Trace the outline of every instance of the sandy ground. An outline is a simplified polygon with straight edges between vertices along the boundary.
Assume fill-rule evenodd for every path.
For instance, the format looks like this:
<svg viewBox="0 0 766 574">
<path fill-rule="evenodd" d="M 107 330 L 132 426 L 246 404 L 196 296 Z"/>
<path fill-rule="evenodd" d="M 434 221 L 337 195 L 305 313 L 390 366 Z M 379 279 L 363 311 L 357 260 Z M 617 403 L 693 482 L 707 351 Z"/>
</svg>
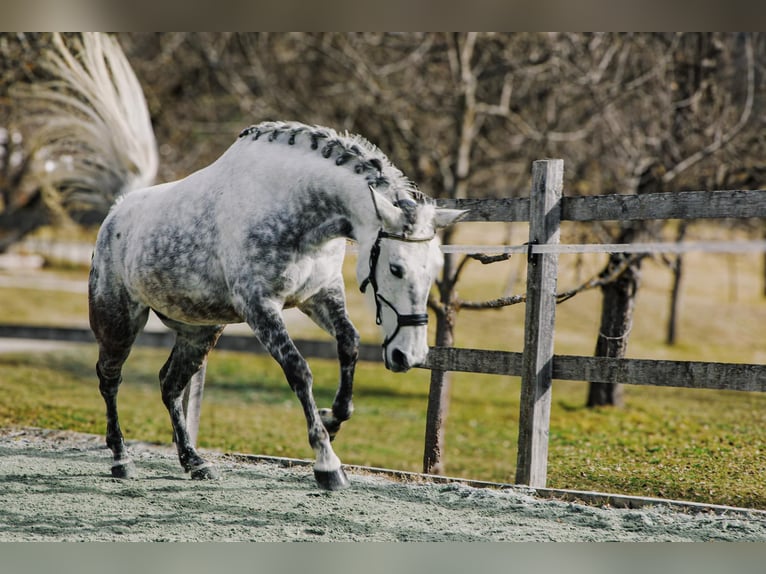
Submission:
<svg viewBox="0 0 766 574">
<path fill-rule="evenodd" d="M 623 541 L 766 541 L 766 518 L 764 514 L 680 512 L 661 505 L 637 509 L 619 509 L 540 499 L 515 489 L 477 488 L 458 483 L 400 482 L 387 477 L 360 472 L 350 472 L 351 489 L 329 493 L 316 489 L 310 467 L 286 466 L 272 462 L 246 462 L 220 453 L 205 452 L 222 470 L 221 481 L 192 482 L 181 470 L 172 447 L 133 443 L 129 444 L 141 477 L 127 481 L 114 480 L 109 474 L 110 456 L 100 436 L 35 429 L 0 429 L 0 541 Z"/>
</svg>

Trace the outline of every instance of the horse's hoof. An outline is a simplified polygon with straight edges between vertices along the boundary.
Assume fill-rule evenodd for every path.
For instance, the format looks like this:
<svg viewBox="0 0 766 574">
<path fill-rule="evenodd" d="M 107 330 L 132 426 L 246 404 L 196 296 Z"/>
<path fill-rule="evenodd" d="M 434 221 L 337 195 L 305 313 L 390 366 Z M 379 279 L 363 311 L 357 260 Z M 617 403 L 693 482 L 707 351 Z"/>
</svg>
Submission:
<svg viewBox="0 0 766 574">
<path fill-rule="evenodd" d="M 132 479 L 137 477 L 137 471 L 135 465 L 132 461 L 128 460 L 129 461 L 117 462 L 113 463 L 111 469 L 111 473 L 114 478 L 123 479 Z"/>
<path fill-rule="evenodd" d="M 192 469 L 190 473 L 192 480 L 216 480 L 220 479 L 220 473 L 212 464 L 208 463 L 204 463 Z"/>
<path fill-rule="evenodd" d="M 336 470 L 334 471 L 326 471 L 314 470 L 315 479 L 319 487 L 325 490 L 333 491 L 346 489 L 351 485 L 345 473 L 341 467 Z"/>
</svg>

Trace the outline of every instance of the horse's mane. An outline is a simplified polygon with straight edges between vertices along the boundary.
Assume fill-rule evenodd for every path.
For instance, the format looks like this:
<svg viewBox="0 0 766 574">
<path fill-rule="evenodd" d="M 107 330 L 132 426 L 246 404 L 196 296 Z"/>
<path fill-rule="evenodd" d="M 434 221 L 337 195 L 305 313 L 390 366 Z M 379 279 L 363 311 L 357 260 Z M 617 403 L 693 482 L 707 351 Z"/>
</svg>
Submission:
<svg viewBox="0 0 766 574">
<path fill-rule="evenodd" d="M 418 203 L 428 203 L 430 198 L 418 190 L 417 186 L 398 169 L 379 148 L 358 134 L 341 134 L 330 128 L 319 126 L 311 126 L 297 122 L 269 121 L 247 127 L 239 133 L 239 138 L 249 137 L 253 142 L 262 138 L 269 142 L 275 142 L 311 150 L 332 161 L 337 166 L 353 170 L 356 174 L 364 176 L 369 184 L 376 188 L 380 187 L 393 200 L 405 199 L 402 194 Z"/>
</svg>

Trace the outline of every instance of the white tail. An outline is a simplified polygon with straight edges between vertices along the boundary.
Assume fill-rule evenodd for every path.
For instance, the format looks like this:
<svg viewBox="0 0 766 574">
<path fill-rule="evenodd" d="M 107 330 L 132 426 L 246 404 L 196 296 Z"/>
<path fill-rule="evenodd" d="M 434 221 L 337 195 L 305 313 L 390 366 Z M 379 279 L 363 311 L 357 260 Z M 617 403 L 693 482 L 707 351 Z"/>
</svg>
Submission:
<svg viewBox="0 0 766 574">
<path fill-rule="evenodd" d="M 68 193 L 67 201 L 110 205 L 122 193 L 154 183 L 158 165 L 157 145 L 143 91 L 118 42 L 108 35 L 97 33 L 83 33 L 81 41 L 73 40 L 74 55 L 59 34 L 53 35 L 53 48 L 44 55 L 41 64 L 54 78 L 50 81 L 25 87 L 17 94 L 34 113 L 28 116 L 37 157 L 38 177 L 57 190 Z"/>
</svg>

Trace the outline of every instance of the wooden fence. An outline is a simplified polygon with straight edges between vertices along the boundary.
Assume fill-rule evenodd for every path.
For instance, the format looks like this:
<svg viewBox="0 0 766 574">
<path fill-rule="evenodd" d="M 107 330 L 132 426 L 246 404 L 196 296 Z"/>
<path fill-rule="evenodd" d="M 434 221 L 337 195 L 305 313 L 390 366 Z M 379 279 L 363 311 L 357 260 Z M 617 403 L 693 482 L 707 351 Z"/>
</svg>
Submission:
<svg viewBox="0 0 766 574">
<path fill-rule="evenodd" d="M 766 365 L 626 359 L 555 355 L 553 351 L 556 303 L 555 298 L 559 252 L 567 252 L 566 246 L 559 245 L 560 221 L 579 221 L 722 218 L 766 218 L 766 190 L 744 191 L 704 191 L 584 197 L 562 196 L 563 160 L 546 160 L 534 162 L 530 198 L 437 200 L 440 206 L 471 210 L 463 221 L 510 222 L 529 222 L 528 264 L 524 346 L 523 352 L 512 352 L 457 348 L 432 347 L 422 368 L 518 376 L 522 379 L 516 483 L 545 488 L 552 383 L 553 379 L 710 389 L 766 392 Z M 0 325 L 0 336 L 84 342 L 94 342 L 93 335 L 86 329 Z M 238 351 L 264 352 L 252 336 L 223 335 L 216 348 Z M 330 358 L 337 357 L 334 342 L 299 340 L 295 342 L 305 356 Z M 173 346 L 173 333 L 143 332 L 136 344 L 152 346 Z M 361 345 L 360 360 L 380 361 L 380 346 Z"/>
<path fill-rule="evenodd" d="M 562 196 L 563 160 L 534 161 L 531 193 L 528 199 L 484 199 L 440 200 L 441 206 L 472 210 L 463 221 L 529 222 L 528 264 L 524 346 L 523 353 L 454 348 L 432 348 L 424 368 L 450 371 L 464 371 L 518 376 L 522 378 L 516 483 L 545 488 L 552 383 L 552 379 L 766 392 L 766 365 L 643 360 L 553 355 L 558 257 L 561 220 L 580 221 L 719 218 L 766 218 L 766 191 L 705 191 L 584 197 Z"/>
</svg>

